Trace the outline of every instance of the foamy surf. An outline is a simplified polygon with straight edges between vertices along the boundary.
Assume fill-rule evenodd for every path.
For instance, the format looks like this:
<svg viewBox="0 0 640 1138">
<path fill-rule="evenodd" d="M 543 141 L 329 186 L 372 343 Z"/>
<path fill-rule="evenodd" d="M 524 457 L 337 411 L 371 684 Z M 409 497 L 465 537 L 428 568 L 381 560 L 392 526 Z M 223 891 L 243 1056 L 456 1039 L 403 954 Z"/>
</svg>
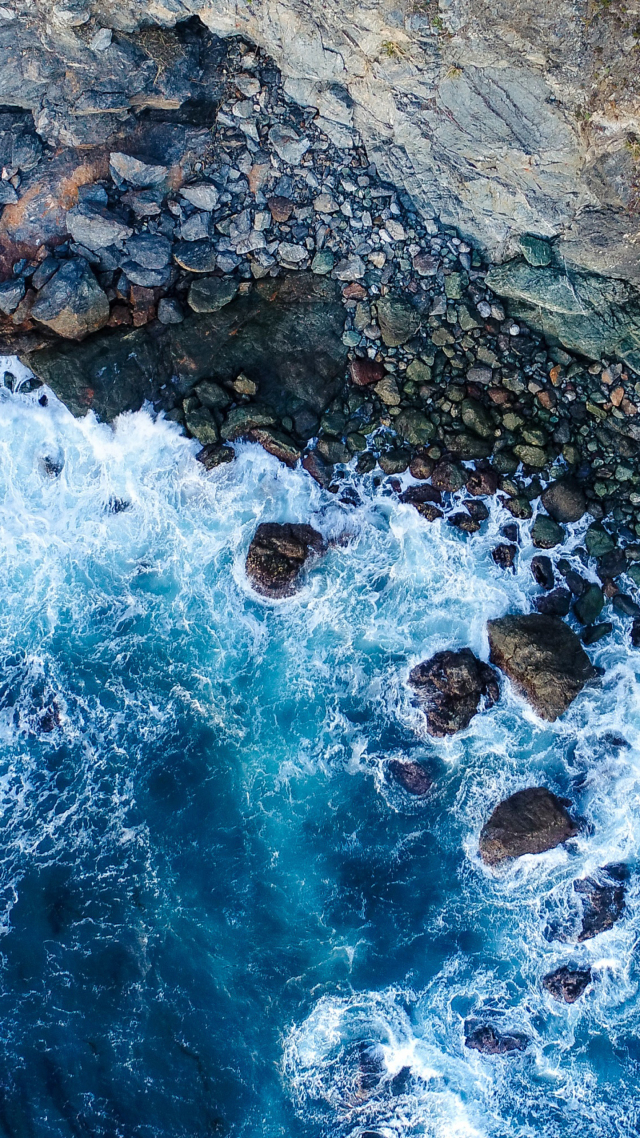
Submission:
<svg viewBox="0 0 640 1138">
<path fill-rule="evenodd" d="M 93 1133 L 194 1135 L 219 1123 L 235 1134 L 446 1136 L 628 1136 L 637 1129 L 638 999 L 639 684 L 625 620 L 614 615 L 614 634 L 588 651 L 606 676 L 553 725 L 540 721 L 505 681 L 499 703 L 451 740 L 429 738 L 406 684 L 411 667 L 441 648 L 468 646 L 487 659 L 486 619 L 527 608 L 537 591 L 523 540 L 515 573 L 498 571 L 490 555 L 509 516 L 496 504 L 481 533 L 467 539 L 441 521 L 430 525 L 380 485 L 348 473 L 360 504 L 346 504 L 251 444 L 238 444 L 236 461 L 208 475 L 194 458 L 198 446 L 147 410 L 106 425 L 72 417 L 50 392 L 21 390 L 22 373 L 0 392 L 0 661 L 0 849 L 2 1069 L 9 1102 L 37 1134 L 73 1134 L 72 1116 Z M 479 830 L 498 800 L 522 787 L 541 784 L 571 799 L 584 827 L 571 844 L 494 873 L 477 856 Z M 243 559 L 257 523 L 270 520 L 310 521 L 331 543 L 295 598 L 285 602 L 259 599 L 247 583 Z M 624 916 L 609 932 L 577 945 L 575 880 L 620 861 L 631 867 Z M 524 1054 L 486 1058 L 464 1047 L 464 1022 L 475 1017 L 527 1033 L 532 1043 Z M 593 982 L 575 1006 L 559 1005 L 541 986 L 541 976 L 565 963 L 592 968 Z M 389 758 L 422 760 L 434 774 L 434 789 L 424 801 L 412 799 L 387 777 Z M 569 527 L 568 547 L 581 544 L 585 523 Z M 55 1078 L 40 1056 L 54 1053 L 60 1060 Z"/>
</svg>

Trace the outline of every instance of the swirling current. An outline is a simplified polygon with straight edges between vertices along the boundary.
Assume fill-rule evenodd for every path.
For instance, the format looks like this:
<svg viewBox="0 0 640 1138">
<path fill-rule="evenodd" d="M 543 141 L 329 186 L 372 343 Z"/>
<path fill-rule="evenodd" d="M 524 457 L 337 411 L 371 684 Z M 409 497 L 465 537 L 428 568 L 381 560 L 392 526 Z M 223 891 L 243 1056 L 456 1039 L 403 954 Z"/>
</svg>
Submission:
<svg viewBox="0 0 640 1138">
<path fill-rule="evenodd" d="M 440 1138 L 629 1138 L 640 1126 L 639 894 L 635 873 L 640 835 L 640 656 L 629 646 L 628 623 L 614 615 L 614 634 L 588 651 L 605 673 L 555 725 L 541 722 L 504 680 L 500 701 L 454 739 L 432 740 L 406 686 L 409 669 L 441 648 L 468 646 L 487 659 L 486 620 L 509 611 L 529 611 L 536 592 L 525 528 L 516 573 L 499 571 L 490 555 L 508 515 L 495 502 L 481 533 L 470 538 L 439 520 L 430 525 L 379 481 L 347 472 L 343 501 L 251 444 L 238 444 L 236 461 L 207 475 L 176 426 L 143 410 L 106 427 L 90 416 L 77 421 L 53 397 L 0 389 L 0 933 L 0 1132 L 12 1138 L 199 1138 L 205 1136 Z M 524 857 L 497 874 L 478 858 L 479 829 L 500 798 L 529 785 L 545 785 L 571 800 L 583 824 L 578 838 L 544 855 Z M 294 598 L 270 602 L 253 593 L 243 569 L 247 547 L 258 521 L 310 521 L 331 543 Z M 574 919 L 574 879 L 612 861 L 631 867 L 624 916 L 612 929 L 582 944 L 556 933 Z M 488 1057 L 464 1047 L 464 1021 L 472 1016 L 526 1033 L 532 1044 L 522 1052 Z M 575 1005 L 558 1004 L 540 984 L 543 974 L 565 962 L 591 966 L 594 982 Z M 388 777 L 390 758 L 420 759 L 435 782 L 425 799 L 413 798 Z M 568 528 L 568 549 L 578 546 L 588 519 Z"/>
</svg>

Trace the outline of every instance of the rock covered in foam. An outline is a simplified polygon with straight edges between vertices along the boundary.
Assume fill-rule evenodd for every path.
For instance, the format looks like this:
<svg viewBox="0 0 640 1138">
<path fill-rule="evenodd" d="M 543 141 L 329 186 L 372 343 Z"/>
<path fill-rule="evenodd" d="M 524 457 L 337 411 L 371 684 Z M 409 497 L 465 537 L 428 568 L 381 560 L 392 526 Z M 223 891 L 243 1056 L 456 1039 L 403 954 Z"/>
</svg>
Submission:
<svg viewBox="0 0 640 1138">
<path fill-rule="evenodd" d="M 393 759 L 388 763 L 388 774 L 409 793 L 415 796 L 422 796 L 429 792 L 432 785 L 432 779 L 423 766 L 418 761 Z"/>
<path fill-rule="evenodd" d="M 325 547 L 324 539 L 314 528 L 304 524 L 271 522 L 259 524 L 250 544 L 246 560 L 246 572 L 255 590 L 264 596 L 272 598 L 288 597 L 295 593 L 302 568 L 311 553 L 321 553 Z"/>
<path fill-rule="evenodd" d="M 558 797 L 544 787 L 532 787 L 518 791 L 498 805 L 481 831 L 479 847 L 482 859 L 487 865 L 496 866 L 509 859 L 529 854 L 539 854 L 556 847 L 577 834 L 579 828 L 567 811 L 568 801 Z"/>
<path fill-rule="evenodd" d="M 625 907 L 625 881 L 628 871 L 625 865 L 613 864 L 604 867 L 597 872 L 597 876 L 591 876 L 574 881 L 574 890 L 582 899 L 582 921 L 577 941 L 582 942 L 612 928 L 622 915 Z"/>
<path fill-rule="evenodd" d="M 502 670 L 543 719 L 554 721 L 562 715 L 587 683 L 596 677 L 597 673 L 574 632 L 557 617 L 540 614 L 508 615 L 499 619 L 489 621 L 487 626 L 490 646 L 490 660 Z"/>
<path fill-rule="evenodd" d="M 412 669 L 408 682 L 416 690 L 416 698 L 426 711 L 428 733 L 438 737 L 454 734 L 466 728 L 480 707 L 480 703 L 483 698 L 486 707 L 492 706 L 499 699 L 499 687 L 496 673 L 490 666 L 478 660 L 468 647 L 458 652 L 447 650 L 436 654 L 429 660 L 421 663 Z"/>
</svg>

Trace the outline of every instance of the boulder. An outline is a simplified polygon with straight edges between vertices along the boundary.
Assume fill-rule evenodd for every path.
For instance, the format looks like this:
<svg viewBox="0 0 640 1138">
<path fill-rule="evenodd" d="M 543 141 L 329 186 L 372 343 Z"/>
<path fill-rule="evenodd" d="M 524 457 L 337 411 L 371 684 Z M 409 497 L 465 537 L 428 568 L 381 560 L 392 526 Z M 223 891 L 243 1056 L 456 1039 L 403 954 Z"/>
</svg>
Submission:
<svg viewBox="0 0 640 1138">
<path fill-rule="evenodd" d="M 289 597 L 296 592 L 301 571 L 311 553 L 320 553 L 326 548 L 322 536 L 309 525 L 292 523 L 272 523 L 260 523 L 257 528 L 248 550 L 246 561 L 246 572 L 255 590 L 262 595 L 271 598 Z"/>
<path fill-rule="evenodd" d="M 587 504 L 583 491 L 577 483 L 569 479 L 560 479 L 550 484 L 541 496 L 542 503 L 547 512 L 556 522 L 563 523 L 575 522 L 581 519 L 586 512 Z"/>
<path fill-rule="evenodd" d="M 599 616 L 604 606 L 604 595 L 600 587 L 590 582 L 578 597 L 574 605 L 574 612 L 579 621 L 584 624 L 592 624 Z"/>
<path fill-rule="evenodd" d="M 479 848 L 482 859 L 486 865 L 496 866 L 509 859 L 529 854 L 539 854 L 556 847 L 578 833 L 578 827 L 567 811 L 568 800 L 558 798 L 544 787 L 531 787 L 517 792 L 499 804 L 481 831 Z"/>
<path fill-rule="evenodd" d="M 496 672 L 485 663 L 477 659 L 468 647 L 457 652 L 446 650 L 435 654 L 430 660 L 422 662 L 413 668 L 409 676 L 409 684 L 415 689 L 417 702 L 426 712 L 428 734 L 438 737 L 454 734 L 466 728 L 479 709 L 482 700 L 485 708 L 491 707 L 499 699 L 499 686 Z"/>
<path fill-rule="evenodd" d="M 465 1047 L 490 1055 L 500 1055 L 515 1051 L 523 1052 L 527 1048 L 529 1041 L 528 1037 L 521 1033 L 500 1033 L 492 1026 L 488 1024 L 476 1024 L 468 1020 L 465 1024 Z"/>
<path fill-rule="evenodd" d="M 531 561 L 531 571 L 535 581 L 538 585 L 546 590 L 552 589 L 554 584 L 554 575 L 552 563 L 549 557 L 542 555 L 535 555 Z"/>
<path fill-rule="evenodd" d="M 197 313 L 215 312 L 224 307 L 232 301 L 238 293 L 239 285 L 238 279 L 234 277 L 204 277 L 196 280 L 190 285 L 188 296 L 188 305 Z"/>
<path fill-rule="evenodd" d="M 515 562 L 517 554 L 517 546 L 512 544 L 501 543 L 492 550 L 492 557 L 496 565 L 503 569 L 512 569 L 515 573 Z"/>
<path fill-rule="evenodd" d="M 389 761 L 388 768 L 389 775 L 409 793 L 415 796 L 424 796 L 430 789 L 432 785 L 432 779 L 425 769 L 419 762 L 408 760 L 394 760 Z"/>
<path fill-rule="evenodd" d="M 233 448 L 226 446 L 213 443 L 205 446 L 197 453 L 196 458 L 207 470 L 211 470 L 224 463 L 230 462 L 234 459 L 235 455 Z"/>
<path fill-rule="evenodd" d="M 462 488 L 465 484 L 465 475 L 459 466 L 454 463 L 446 461 L 439 461 L 432 473 L 432 483 L 441 491 L 453 493 Z"/>
<path fill-rule="evenodd" d="M 628 872 L 626 865 L 611 864 L 598 871 L 598 876 L 591 876 L 574 881 L 574 890 L 582 898 L 582 917 L 581 928 L 577 938 L 580 943 L 590 939 L 597 935 L 612 928 L 622 915 L 625 907 L 625 883 Z"/>
<path fill-rule="evenodd" d="M 65 339 L 79 340 L 103 327 L 109 319 L 109 304 L 107 298 L 85 260 L 66 261 L 41 289 L 31 310 L 32 317 Z"/>
<path fill-rule="evenodd" d="M 576 634 L 557 617 L 540 614 L 510 615 L 487 623 L 491 661 L 502 670 L 543 719 L 554 721 L 563 714 L 585 685 L 597 675 Z"/>
<path fill-rule="evenodd" d="M 542 980 L 542 985 L 555 1000 L 571 1004 L 575 1002 L 585 991 L 592 979 L 591 969 L 572 969 L 567 966 L 563 966 L 544 976 Z"/>
<path fill-rule="evenodd" d="M 550 517 L 543 514 L 538 514 L 531 531 L 531 537 L 533 545 L 537 548 L 546 549 L 552 548 L 562 543 L 564 539 L 564 532 L 559 524 Z"/>
<path fill-rule="evenodd" d="M 534 605 L 537 612 L 551 616 L 563 617 L 569 614 L 571 603 L 571 594 L 569 590 L 562 587 L 554 589 L 542 596 L 535 598 Z"/>
</svg>

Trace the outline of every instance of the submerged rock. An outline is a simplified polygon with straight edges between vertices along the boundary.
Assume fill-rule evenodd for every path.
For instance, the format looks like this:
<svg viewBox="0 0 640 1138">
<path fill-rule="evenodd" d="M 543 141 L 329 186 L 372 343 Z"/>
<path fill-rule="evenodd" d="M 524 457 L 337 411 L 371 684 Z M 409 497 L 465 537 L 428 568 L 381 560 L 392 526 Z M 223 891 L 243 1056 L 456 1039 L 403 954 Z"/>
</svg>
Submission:
<svg viewBox="0 0 640 1138">
<path fill-rule="evenodd" d="M 477 659 L 469 648 L 456 652 L 448 650 L 436 654 L 429 660 L 421 663 L 412 669 L 408 682 L 416 691 L 417 702 L 425 709 L 427 717 L 427 729 L 430 734 L 439 737 L 454 734 L 466 728 L 479 709 L 483 699 L 485 708 L 491 707 L 499 699 L 499 685 L 495 671 L 485 663 Z"/>
<path fill-rule="evenodd" d="M 292 523 L 272 523 L 259 524 L 250 544 L 246 560 L 246 572 L 255 590 L 265 596 L 273 598 L 288 597 L 295 593 L 300 573 L 311 552 L 319 553 L 324 550 L 325 544 L 321 534 L 308 525 Z"/>
<path fill-rule="evenodd" d="M 515 572 L 515 562 L 517 554 L 517 546 L 512 544 L 501 543 L 492 550 L 492 557 L 497 566 L 503 569 L 511 569 Z"/>
<path fill-rule="evenodd" d="M 409 793 L 416 796 L 423 796 L 430 790 L 433 780 L 423 766 L 416 761 L 394 760 L 389 761 L 388 770 L 391 777 Z"/>
<path fill-rule="evenodd" d="M 625 903 L 625 881 L 628 872 L 626 865 L 609 865 L 599 871 L 599 877 L 588 877 L 574 881 L 574 891 L 582 897 L 582 920 L 581 929 L 577 939 L 581 942 L 591 939 L 600 933 L 611 929 L 623 914 Z"/>
<path fill-rule="evenodd" d="M 527 1036 L 519 1032 L 507 1033 L 498 1033 L 494 1027 L 489 1024 L 474 1025 L 473 1021 L 466 1021 L 465 1026 L 465 1047 L 490 1055 L 498 1055 L 516 1051 L 522 1052 L 527 1048 L 529 1041 Z"/>
<path fill-rule="evenodd" d="M 542 978 L 542 985 L 554 999 L 570 1004 L 575 1002 L 585 991 L 592 979 L 591 969 L 572 969 L 567 966 L 562 966 Z"/>
<path fill-rule="evenodd" d="M 567 811 L 568 801 L 557 797 L 544 787 L 531 787 L 517 792 L 499 804 L 481 831 L 480 840 L 480 854 L 485 864 L 492 866 L 498 865 L 508 859 L 530 854 L 540 854 L 561 844 L 578 833 L 578 827 Z"/>
<path fill-rule="evenodd" d="M 572 630 L 557 617 L 540 614 L 510 615 L 487 623 L 491 661 L 502 670 L 543 719 L 553 721 L 563 714 L 585 685 L 597 675 L 578 638 Z"/>
</svg>

